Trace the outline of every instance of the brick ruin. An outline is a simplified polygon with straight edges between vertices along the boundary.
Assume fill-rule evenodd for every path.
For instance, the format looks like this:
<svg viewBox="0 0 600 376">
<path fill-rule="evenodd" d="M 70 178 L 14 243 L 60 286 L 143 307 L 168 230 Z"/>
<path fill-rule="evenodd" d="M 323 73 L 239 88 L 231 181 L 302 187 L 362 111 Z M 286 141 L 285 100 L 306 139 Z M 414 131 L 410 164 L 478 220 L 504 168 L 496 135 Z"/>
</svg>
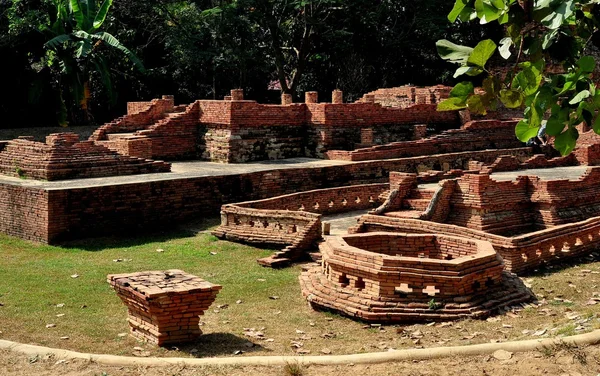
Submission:
<svg viewBox="0 0 600 376">
<path fill-rule="evenodd" d="M 193 275 L 188 274 L 180 270 L 173 269 L 164 271 L 151 271 L 123 274 L 108 275 L 107 279 L 109 283 L 115 290 L 118 296 L 128 308 L 128 321 L 132 335 L 160 346 L 176 343 L 190 342 L 196 340 L 202 333 L 199 327 L 199 319 L 214 301 L 222 286 L 213 284 Z"/>
<path fill-rule="evenodd" d="M 357 147 L 424 137 L 424 123 L 434 133 L 461 125 L 458 112 L 439 112 L 435 110 L 437 101 L 446 97 L 449 91 L 447 87 L 423 88 L 406 87 L 401 89 L 414 92 L 402 107 L 387 107 L 367 98 L 355 103 L 343 103 L 341 91 L 333 91 L 333 103 L 319 103 L 317 92 L 307 92 L 305 103 L 292 103 L 286 95 L 282 96 L 282 105 L 266 105 L 244 99 L 242 90 L 232 90 L 232 95 L 222 100 L 200 100 L 185 106 L 175 106 L 172 97 L 168 96 L 148 102 L 136 102 L 128 104 L 128 114 L 102 126 L 89 139 L 126 155 L 166 160 L 199 159 L 228 163 L 237 163 L 261 160 L 281 159 L 301 156 L 323 158 L 328 150 L 352 150 Z"/>
<path fill-rule="evenodd" d="M 215 236 L 232 241 L 239 241 L 269 246 L 286 247 L 281 251 L 276 252 L 273 256 L 257 260 L 263 266 L 283 266 L 305 257 L 306 252 L 313 249 L 321 238 L 322 227 L 321 216 L 325 214 L 333 214 L 371 208 L 378 206 L 382 196 L 389 188 L 389 184 L 379 184 L 357 185 L 352 186 L 308 191 L 261 200 L 225 205 L 221 208 L 221 226 L 212 232 Z"/>
<path fill-rule="evenodd" d="M 79 136 L 73 133 L 59 133 L 49 135 L 46 139 L 46 143 L 36 142 L 31 138 L 21 138 L 8 141 L 0 147 L 0 174 L 24 178 L 39 179 L 48 181 L 70 179 L 140 174 L 170 171 L 170 164 L 168 163 L 120 154 L 90 141 L 79 142 Z"/>
<path fill-rule="evenodd" d="M 313 307 L 331 309 L 352 317 L 367 321 L 384 322 L 404 322 L 449 320 L 465 318 L 484 318 L 500 307 L 513 305 L 532 299 L 532 294 L 514 275 L 504 272 L 502 260 L 489 242 L 435 234 L 411 235 L 379 232 L 328 238 L 321 246 L 322 265 L 304 271 L 300 277 L 301 291 Z"/>
<path fill-rule="evenodd" d="M 599 191 L 600 167 L 591 167 L 578 180 L 542 179 L 526 173 L 512 180 L 496 180 L 494 174 L 505 171 L 600 165 L 600 143 L 593 131 L 582 129 L 577 149 L 567 157 L 559 157 L 546 147 L 525 147 L 513 137 L 516 120 L 508 117 L 473 119 L 465 112 L 436 112 L 436 104 L 448 96 L 449 88 L 440 86 L 428 88 L 407 87 L 376 90 L 354 103 L 343 103 L 343 92 L 334 91 L 331 103 L 319 103 L 317 92 L 306 92 L 305 103 L 292 103 L 290 96 L 282 96 L 282 105 L 265 105 L 244 99 L 242 90 L 233 90 L 225 100 L 200 100 L 188 105 L 175 105 L 173 97 L 128 103 L 128 114 L 98 128 L 87 142 L 70 133 L 51 134 L 44 144 L 26 138 L 0 142 L 0 174 L 44 181 L 0 179 L 0 231 L 26 239 L 48 243 L 142 228 L 149 229 L 221 211 L 221 226 L 213 233 L 220 238 L 277 248 L 271 256 L 257 261 L 266 266 L 282 266 L 305 257 L 320 244 L 321 266 L 307 269 L 300 278 L 303 293 L 315 307 L 333 309 L 364 320 L 383 321 L 443 320 L 465 317 L 485 317 L 498 308 L 532 298 L 512 273 L 523 273 L 544 263 L 587 253 L 600 245 Z M 149 175 L 136 180 L 126 176 L 171 171 L 171 164 L 157 160 L 202 160 L 229 163 L 283 159 L 294 157 L 337 159 L 326 166 L 270 169 L 255 172 L 208 175 L 200 173 Z M 137 332 L 156 343 L 190 339 L 199 333 L 169 332 L 174 323 L 151 323 L 150 308 L 140 308 L 149 301 L 122 287 L 117 289 L 125 303 L 138 307 L 130 312 Z M 343 237 L 322 236 L 322 216 L 357 211 L 370 211 Z M 55 180 L 108 177 L 123 176 L 108 182 L 101 180 L 55 184 Z M 144 275 L 138 282 L 150 289 L 157 276 Z"/>
</svg>

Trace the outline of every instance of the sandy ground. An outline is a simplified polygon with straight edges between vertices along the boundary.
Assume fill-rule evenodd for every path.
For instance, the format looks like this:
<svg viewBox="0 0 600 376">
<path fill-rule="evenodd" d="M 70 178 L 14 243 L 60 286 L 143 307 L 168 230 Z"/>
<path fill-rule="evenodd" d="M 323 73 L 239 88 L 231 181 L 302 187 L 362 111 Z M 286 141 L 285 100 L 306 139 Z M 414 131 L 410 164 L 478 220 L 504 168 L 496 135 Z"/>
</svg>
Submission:
<svg viewBox="0 0 600 376">
<path fill-rule="evenodd" d="M 482 356 L 466 358 L 451 358 L 428 361 L 405 362 L 371 365 L 317 366 L 300 367 L 300 373 L 293 373 L 283 367 L 194 367 L 177 366 L 166 368 L 125 367 L 108 367 L 84 361 L 68 361 L 52 358 L 33 358 L 0 350 L 0 375 L 73 376 L 85 375 L 104 376 L 130 376 L 134 375 L 157 376 L 226 375 L 230 376 L 239 375 L 288 375 L 321 376 L 338 375 L 351 376 L 380 375 L 470 375 L 487 375 L 514 376 L 517 371 L 521 375 L 600 375 L 600 347 L 596 346 L 583 349 L 565 347 L 549 349 L 545 351 L 513 354 L 511 359 L 499 360 L 491 356 Z"/>
</svg>

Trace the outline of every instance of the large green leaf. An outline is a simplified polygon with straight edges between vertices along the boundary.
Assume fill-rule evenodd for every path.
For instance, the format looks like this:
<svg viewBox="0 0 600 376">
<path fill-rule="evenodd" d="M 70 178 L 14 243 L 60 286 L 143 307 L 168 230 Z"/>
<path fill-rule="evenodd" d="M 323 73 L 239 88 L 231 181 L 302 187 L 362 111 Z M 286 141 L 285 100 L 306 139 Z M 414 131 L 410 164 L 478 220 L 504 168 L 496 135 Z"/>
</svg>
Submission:
<svg viewBox="0 0 600 376">
<path fill-rule="evenodd" d="M 453 23 L 459 16 L 462 13 L 469 2 L 468 0 L 456 0 L 453 8 L 449 14 L 448 15 L 448 20 Z"/>
<path fill-rule="evenodd" d="M 590 94 L 589 90 L 583 90 L 573 97 L 569 102 L 569 104 L 573 105 L 577 104 L 586 99 L 590 97 L 591 94 Z"/>
<path fill-rule="evenodd" d="M 501 10 L 492 5 L 489 1 L 485 0 L 475 0 L 475 8 L 477 12 L 477 15 L 480 19 L 480 24 L 485 24 L 497 20 L 501 16 L 502 12 Z"/>
<path fill-rule="evenodd" d="M 438 102 L 437 111 L 452 111 L 461 110 L 467 108 L 467 105 L 465 101 L 460 98 L 456 97 L 451 97 L 439 103 Z"/>
<path fill-rule="evenodd" d="M 442 59 L 447 60 L 453 63 L 466 64 L 467 61 L 473 50 L 473 48 L 465 46 L 458 45 L 444 39 L 436 42 L 437 51 L 439 55 Z"/>
<path fill-rule="evenodd" d="M 465 81 L 460 83 L 456 84 L 449 94 L 450 97 L 457 98 L 461 98 L 465 102 L 468 97 L 468 96 L 474 93 L 474 87 L 472 83 L 468 81 Z"/>
<path fill-rule="evenodd" d="M 105 0 L 102 4 L 100 8 L 95 16 L 93 23 L 93 31 L 95 31 L 99 29 L 105 21 L 106 17 L 111 6 L 112 6 L 113 0 Z"/>
<path fill-rule="evenodd" d="M 488 40 L 484 40 L 478 43 L 471 53 L 467 60 L 467 64 L 476 66 L 483 69 L 485 65 L 489 59 L 494 53 L 497 47 L 495 43 L 489 39 Z"/>
<path fill-rule="evenodd" d="M 72 36 L 67 34 L 63 34 L 55 37 L 45 43 L 45 46 L 52 49 L 56 49 L 66 42 L 72 40 Z"/>
<path fill-rule="evenodd" d="M 69 5 L 74 19 L 75 19 L 78 29 L 83 30 L 85 29 L 85 16 L 83 12 L 81 4 L 79 0 L 69 0 Z"/>
<path fill-rule="evenodd" d="M 499 94 L 500 99 L 504 106 L 510 109 L 520 108 L 523 103 L 524 98 L 523 93 L 517 90 L 511 89 L 502 89 Z"/>
<path fill-rule="evenodd" d="M 594 57 L 590 56 L 584 56 L 579 59 L 576 65 L 581 69 L 582 73 L 591 73 L 594 71 L 596 64 Z"/>
<path fill-rule="evenodd" d="M 533 127 L 530 126 L 526 119 L 523 119 L 516 125 L 515 130 L 515 134 L 518 139 L 522 142 L 527 142 L 532 138 L 537 136 L 539 130 L 539 126 Z"/>
<path fill-rule="evenodd" d="M 568 127 L 566 131 L 555 137 L 554 143 L 554 147 L 564 156 L 570 154 L 573 149 L 575 148 L 577 139 L 578 139 L 578 134 L 577 130 L 573 127 Z"/>
<path fill-rule="evenodd" d="M 486 108 L 483 102 L 482 96 L 478 95 L 473 95 L 468 98 L 467 102 L 468 110 L 474 114 L 481 115 L 486 115 L 487 113 Z"/>
</svg>

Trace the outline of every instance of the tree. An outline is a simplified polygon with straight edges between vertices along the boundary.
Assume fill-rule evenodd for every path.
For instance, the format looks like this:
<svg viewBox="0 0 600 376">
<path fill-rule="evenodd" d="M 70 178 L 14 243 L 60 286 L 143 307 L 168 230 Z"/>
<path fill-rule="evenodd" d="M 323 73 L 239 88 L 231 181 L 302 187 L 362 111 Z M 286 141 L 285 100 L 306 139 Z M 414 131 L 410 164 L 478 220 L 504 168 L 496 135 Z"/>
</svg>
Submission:
<svg viewBox="0 0 600 376">
<path fill-rule="evenodd" d="M 46 25 L 41 29 L 50 38 L 45 44 L 47 51 L 44 63 L 56 72 L 60 106 L 59 115 L 59 122 L 62 126 L 67 125 L 68 104 L 78 103 L 87 121 L 89 114 L 88 104 L 90 96 L 90 80 L 92 73 L 98 74 L 112 101 L 115 101 L 115 93 L 112 87 L 111 73 L 107 59 L 105 46 L 121 53 L 141 71 L 145 70 L 142 62 L 127 48 L 120 43 L 113 35 L 101 30 L 113 1 L 107 0 L 100 2 L 96 0 L 54 0 L 56 15 L 51 25 Z"/>
<path fill-rule="evenodd" d="M 482 114 L 488 109 L 494 109 L 501 104 L 508 108 L 524 108 L 524 119 L 518 123 L 515 130 L 516 136 L 524 142 L 537 135 L 541 127 L 545 125 L 547 135 L 555 137 L 554 147 L 564 155 L 569 154 L 576 145 L 578 134 L 576 126 L 584 123 L 600 135 L 600 117 L 596 115 L 600 107 L 600 93 L 591 77 L 597 65 L 594 55 L 600 45 L 600 0 L 457 0 L 447 18 L 452 22 L 467 22 L 478 19 L 481 24 L 495 22 L 505 27 L 505 37 L 499 41 L 499 47 L 493 40 L 483 40 L 473 48 L 454 44 L 446 40 L 438 40 L 437 47 L 441 57 L 460 66 L 455 73 L 455 77 L 485 75 L 483 82 L 484 93 L 475 93 L 472 82 L 465 81 L 456 85 L 447 100 L 440 103 L 438 110 L 453 110 L 467 108 L 475 113 Z M 497 51 L 509 64 L 510 68 L 504 76 L 491 73 L 486 63 Z"/>
</svg>

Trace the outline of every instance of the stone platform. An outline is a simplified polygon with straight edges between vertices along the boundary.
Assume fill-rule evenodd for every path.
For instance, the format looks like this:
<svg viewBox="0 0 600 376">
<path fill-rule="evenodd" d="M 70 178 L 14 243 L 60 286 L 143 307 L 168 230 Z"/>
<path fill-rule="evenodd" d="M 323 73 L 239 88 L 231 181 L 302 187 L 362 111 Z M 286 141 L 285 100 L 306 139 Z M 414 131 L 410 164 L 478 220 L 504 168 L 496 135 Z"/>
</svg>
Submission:
<svg viewBox="0 0 600 376">
<path fill-rule="evenodd" d="M 147 340 L 160 346 L 172 343 L 190 342 L 198 338 L 202 333 L 199 327 L 199 316 L 203 314 L 213 302 L 222 286 L 213 284 L 202 279 L 179 270 L 174 269 L 163 271 L 152 271 L 124 274 L 107 275 L 107 280 L 116 291 L 118 296 L 128 308 L 128 320 L 132 335 Z"/>
</svg>

